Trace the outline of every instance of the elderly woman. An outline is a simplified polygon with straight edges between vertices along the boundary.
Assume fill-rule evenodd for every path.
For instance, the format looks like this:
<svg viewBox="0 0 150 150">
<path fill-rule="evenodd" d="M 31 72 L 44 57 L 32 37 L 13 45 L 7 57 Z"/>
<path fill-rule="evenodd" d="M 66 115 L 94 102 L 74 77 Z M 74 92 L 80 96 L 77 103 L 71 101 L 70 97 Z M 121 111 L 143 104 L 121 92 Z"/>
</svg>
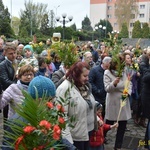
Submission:
<svg viewBox="0 0 150 150">
<path fill-rule="evenodd" d="M 90 69 L 94 67 L 95 66 L 95 62 L 93 60 L 92 53 L 90 51 L 86 51 L 83 55 L 83 62 L 85 62 L 89 65 Z"/>
<path fill-rule="evenodd" d="M 28 86 L 30 82 L 34 77 L 34 68 L 32 66 L 28 65 L 26 65 L 22 66 L 19 70 L 18 75 L 18 79 L 17 84 L 12 84 L 2 93 L 2 92 L 1 90 L 0 94 L 1 92 L 2 94 L 0 96 L 0 109 L 3 109 L 8 103 L 9 105 L 8 119 L 9 119 L 15 114 L 14 107 L 15 106 L 17 105 L 15 104 L 21 104 L 23 101 L 24 97 L 22 93 L 22 89 L 23 90 L 27 91 L 28 87 Z"/>
<path fill-rule="evenodd" d="M 65 103 L 64 107 L 66 114 L 66 119 L 68 119 L 72 117 L 75 117 L 75 121 L 72 123 L 74 124 L 73 128 L 69 127 L 67 127 L 63 134 L 63 138 L 65 138 L 75 145 L 78 149 L 82 150 L 86 150 L 88 149 L 89 141 L 89 134 L 94 128 L 95 123 L 96 119 L 96 107 L 95 100 L 91 92 L 91 91 L 90 87 L 88 83 L 89 67 L 87 63 L 85 62 L 78 62 L 74 63 L 66 74 L 66 79 L 60 85 L 56 90 L 57 100 L 62 101 L 62 103 Z M 67 93 L 68 99 L 66 99 L 66 91 Z M 65 101 L 61 100 L 64 99 Z"/>
<path fill-rule="evenodd" d="M 116 150 L 120 150 L 122 145 L 124 135 L 126 127 L 127 121 L 128 120 L 131 118 L 131 112 L 129 99 L 127 96 L 126 100 L 126 104 L 122 109 L 120 115 L 120 116 L 118 119 L 121 102 L 122 95 L 125 85 L 128 80 L 126 72 L 125 73 L 123 69 L 121 78 L 120 75 L 118 78 L 118 74 L 117 72 L 118 68 L 118 64 L 112 60 L 110 66 L 110 68 L 104 72 L 104 84 L 106 92 L 107 92 L 106 97 L 106 108 L 105 113 L 106 123 L 108 124 L 112 124 L 117 121 L 119 125 L 117 131 L 115 145 L 114 149 Z M 131 82 L 129 81 L 128 91 L 128 95 L 132 94 L 131 93 Z M 123 57 L 119 57 L 118 60 L 119 58 L 121 62 L 124 62 Z"/>
</svg>

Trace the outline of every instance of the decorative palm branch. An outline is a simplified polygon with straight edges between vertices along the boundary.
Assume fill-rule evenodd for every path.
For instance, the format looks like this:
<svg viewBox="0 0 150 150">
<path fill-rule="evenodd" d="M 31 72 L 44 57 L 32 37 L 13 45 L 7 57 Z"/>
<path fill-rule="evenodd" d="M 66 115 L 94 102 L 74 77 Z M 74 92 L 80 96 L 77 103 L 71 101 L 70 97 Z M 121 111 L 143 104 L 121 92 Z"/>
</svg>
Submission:
<svg viewBox="0 0 150 150">
<path fill-rule="evenodd" d="M 77 61 L 78 61 L 78 57 L 79 58 L 77 54 L 76 47 L 76 46 L 73 42 L 69 43 L 65 43 L 61 42 L 60 43 L 56 43 L 51 46 L 52 50 L 55 51 L 55 52 L 62 61 L 64 64 L 64 65 L 68 67 L 68 68 Z"/>
<path fill-rule="evenodd" d="M 43 150 L 47 150 L 51 148 L 62 149 L 63 145 L 60 143 L 61 137 L 61 130 L 65 129 L 66 125 L 66 121 L 64 119 L 65 114 L 64 111 L 63 106 L 60 104 L 56 104 L 56 105 L 43 96 L 40 100 L 38 97 L 35 101 L 30 95 L 25 92 L 22 93 L 25 97 L 23 105 L 18 105 L 18 107 L 16 110 L 16 116 L 20 116 L 18 117 L 20 118 L 16 117 L 10 121 L 7 121 L 6 125 L 9 127 L 9 131 L 6 130 L 4 136 L 5 134 L 5 142 L 12 148 L 16 150 Z"/>
<path fill-rule="evenodd" d="M 121 77 L 124 70 L 125 64 L 124 60 L 123 62 L 122 59 L 122 58 L 120 54 L 121 49 L 121 45 L 114 45 L 113 50 L 111 52 L 112 57 L 112 61 L 116 63 L 117 68 L 116 69 L 118 78 L 119 77 Z"/>
</svg>

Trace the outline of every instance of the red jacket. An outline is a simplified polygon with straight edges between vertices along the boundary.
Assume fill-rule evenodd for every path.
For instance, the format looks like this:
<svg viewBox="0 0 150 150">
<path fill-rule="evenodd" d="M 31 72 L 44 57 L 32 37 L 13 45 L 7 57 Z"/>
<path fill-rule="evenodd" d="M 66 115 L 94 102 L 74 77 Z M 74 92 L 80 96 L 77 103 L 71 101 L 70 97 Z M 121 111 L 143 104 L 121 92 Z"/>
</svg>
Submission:
<svg viewBox="0 0 150 150">
<path fill-rule="evenodd" d="M 90 141 L 90 146 L 92 147 L 96 147 L 102 145 L 104 142 L 104 132 L 105 132 L 109 130 L 110 130 L 110 125 L 106 124 L 101 125 L 103 126 L 99 126 L 98 130 L 96 131 L 93 130 L 90 136 L 89 143 Z M 99 116 L 100 119 L 103 120 L 102 117 Z"/>
</svg>

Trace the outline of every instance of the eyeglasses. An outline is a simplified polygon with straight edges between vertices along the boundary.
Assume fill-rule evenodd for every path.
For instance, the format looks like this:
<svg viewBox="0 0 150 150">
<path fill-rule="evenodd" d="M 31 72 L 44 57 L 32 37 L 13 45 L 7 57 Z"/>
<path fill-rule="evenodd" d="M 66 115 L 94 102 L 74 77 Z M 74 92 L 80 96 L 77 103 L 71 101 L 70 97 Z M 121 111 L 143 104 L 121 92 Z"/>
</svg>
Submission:
<svg viewBox="0 0 150 150">
<path fill-rule="evenodd" d="M 31 76 L 31 77 L 35 75 L 31 73 L 32 74 L 23 74 L 23 76 L 27 77 Z"/>
</svg>

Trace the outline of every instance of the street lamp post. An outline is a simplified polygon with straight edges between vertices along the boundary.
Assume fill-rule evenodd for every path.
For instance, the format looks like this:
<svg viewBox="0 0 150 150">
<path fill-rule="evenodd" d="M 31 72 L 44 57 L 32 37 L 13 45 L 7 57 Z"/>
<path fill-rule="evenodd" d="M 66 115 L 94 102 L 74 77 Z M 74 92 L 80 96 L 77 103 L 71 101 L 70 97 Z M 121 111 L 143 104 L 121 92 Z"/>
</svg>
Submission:
<svg viewBox="0 0 150 150">
<path fill-rule="evenodd" d="M 105 39 L 106 37 L 106 26 L 103 26 L 103 28 L 105 35 Z"/>
<path fill-rule="evenodd" d="M 94 33 L 96 29 L 97 31 L 98 27 L 96 25 L 94 29 L 93 27 L 92 39 L 93 42 L 94 40 Z"/>
<path fill-rule="evenodd" d="M 100 33 L 100 40 L 101 38 L 101 33 L 102 25 L 99 25 Z"/>
<path fill-rule="evenodd" d="M 114 39 L 117 39 L 118 37 L 119 31 L 114 30 L 114 31 L 111 32 L 113 36 Z"/>
<path fill-rule="evenodd" d="M 10 1 L 11 3 L 11 29 L 12 27 L 12 0 Z"/>
<path fill-rule="evenodd" d="M 60 6 L 59 4 L 57 7 L 53 7 L 56 9 L 55 16 L 57 16 L 57 10 Z"/>
<path fill-rule="evenodd" d="M 31 10 L 30 13 L 30 35 L 32 38 L 33 32 L 33 20 L 35 16 L 32 15 L 35 15 L 36 11 L 35 10 Z"/>
<path fill-rule="evenodd" d="M 98 25 L 100 26 L 95 26 L 95 29 L 100 31 L 100 40 L 101 38 L 101 31 L 104 30 L 105 37 L 106 39 L 106 26 Z"/>
<path fill-rule="evenodd" d="M 31 38 L 32 36 L 32 14 L 31 16 L 30 25 L 31 26 L 30 29 L 31 27 L 30 34 Z"/>
<path fill-rule="evenodd" d="M 67 14 L 65 13 L 62 14 L 63 21 L 62 19 L 61 21 L 59 16 L 56 17 L 56 21 L 62 23 L 63 25 L 63 42 L 65 38 L 65 24 L 72 21 L 73 17 L 72 16 L 68 16 L 68 20 L 66 20 L 66 18 Z"/>
<path fill-rule="evenodd" d="M 56 6 L 58 7 L 54 6 L 55 10 L 55 19 L 57 15 L 57 10 L 60 6 L 61 5 Z M 57 26 L 57 20 L 55 23 L 55 26 Z"/>
</svg>

